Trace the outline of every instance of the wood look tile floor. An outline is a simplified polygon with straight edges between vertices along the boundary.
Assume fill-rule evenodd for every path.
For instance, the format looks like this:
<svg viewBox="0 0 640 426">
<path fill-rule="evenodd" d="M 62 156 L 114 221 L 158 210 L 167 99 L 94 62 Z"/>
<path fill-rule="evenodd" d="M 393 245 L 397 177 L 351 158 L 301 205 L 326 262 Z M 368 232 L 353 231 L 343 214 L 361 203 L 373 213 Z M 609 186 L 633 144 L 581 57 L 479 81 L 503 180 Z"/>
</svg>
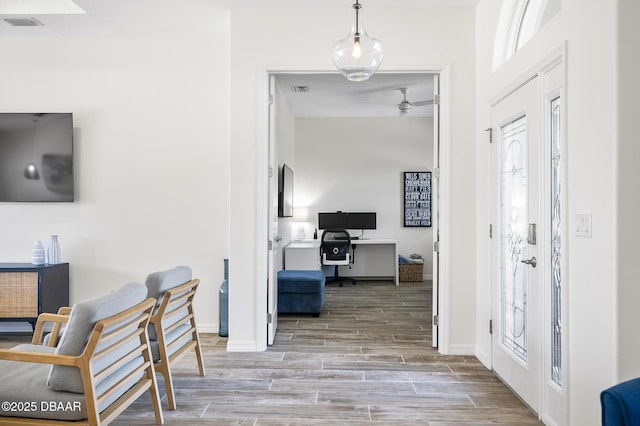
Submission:
<svg viewBox="0 0 640 426">
<path fill-rule="evenodd" d="M 473 356 L 443 356 L 431 347 L 431 282 L 395 284 L 371 281 L 345 285 L 327 284 L 323 311 L 319 318 L 303 315 L 279 315 L 276 342 L 263 353 L 226 353 L 227 339 L 211 334 L 202 335 L 207 376 L 198 376 L 195 358 L 192 354 L 185 357 L 173 373 L 178 410 L 168 411 L 163 380 L 158 376 L 166 425 L 358 425 L 372 423 L 378 425 L 538 425 L 537 417 L 490 371 Z M 150 399 L 145 395 L 111 424 L 128 426 L 154 424 Z"/>
</svg>

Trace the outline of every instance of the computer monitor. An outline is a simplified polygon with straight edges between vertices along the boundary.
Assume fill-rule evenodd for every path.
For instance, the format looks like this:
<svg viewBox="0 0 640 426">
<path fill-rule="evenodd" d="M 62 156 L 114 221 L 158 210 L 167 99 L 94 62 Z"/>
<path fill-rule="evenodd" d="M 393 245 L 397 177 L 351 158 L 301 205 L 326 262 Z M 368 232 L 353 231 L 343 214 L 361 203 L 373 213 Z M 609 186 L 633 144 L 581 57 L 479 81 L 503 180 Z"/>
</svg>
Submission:
<svg viewBox="0 0 640 426">
<path fill-rule="evenodd" d="M 345 212 L 340 211 L 336 212 L 322 212 L 318 213 L 318 229 L 358 229 L 362 230 L 369 229 L 376 229 L 376 212 Z"/>
<path fill-rule="evenodd" d="M 376 212 L 349 212 L 347 215 L 347 229 L 352 229 L 369 230 L 376 229 Z"/>
<path fill-rule="evenodd" d="M 318 213 L 318 229 L 347 229 L 347 214 L 339 211 L 337 212 L 326 213 L 322 212 Z"/>
</svg>

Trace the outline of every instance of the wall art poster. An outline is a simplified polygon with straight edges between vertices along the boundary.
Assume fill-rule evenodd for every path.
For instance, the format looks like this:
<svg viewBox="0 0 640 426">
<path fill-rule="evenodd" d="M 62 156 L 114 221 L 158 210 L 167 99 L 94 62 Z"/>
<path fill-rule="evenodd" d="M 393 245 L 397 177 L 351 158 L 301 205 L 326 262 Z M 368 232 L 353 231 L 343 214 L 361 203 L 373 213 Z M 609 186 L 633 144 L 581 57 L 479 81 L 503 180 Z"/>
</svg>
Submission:
<svg viewBox="0 0 640 426">
<path fill-rule="evenodd" d="M 431 172 L 404 172 L 404 227 L 431 227 Z"/>
</svg>

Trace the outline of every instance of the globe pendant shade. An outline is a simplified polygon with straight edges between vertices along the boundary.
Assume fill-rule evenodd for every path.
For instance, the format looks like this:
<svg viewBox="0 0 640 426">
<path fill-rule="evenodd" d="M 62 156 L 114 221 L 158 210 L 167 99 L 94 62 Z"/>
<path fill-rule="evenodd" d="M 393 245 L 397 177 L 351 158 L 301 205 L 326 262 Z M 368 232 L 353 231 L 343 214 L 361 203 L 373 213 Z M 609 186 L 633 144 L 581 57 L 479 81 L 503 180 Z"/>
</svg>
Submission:
<svg viewBox="0 0 640 426">
<path fill-rule="evenodd" d="M 378 69 L 381 64 L 383 57 L 382 43 L 377 39 L 369 37 L 364 29 L 361 28 L 357 33 L 355 27 L 347 37 L 335 43 L 332 56 L 336 67 L 349 81 L 364 81 L 371 77 Z"/>
</svg>

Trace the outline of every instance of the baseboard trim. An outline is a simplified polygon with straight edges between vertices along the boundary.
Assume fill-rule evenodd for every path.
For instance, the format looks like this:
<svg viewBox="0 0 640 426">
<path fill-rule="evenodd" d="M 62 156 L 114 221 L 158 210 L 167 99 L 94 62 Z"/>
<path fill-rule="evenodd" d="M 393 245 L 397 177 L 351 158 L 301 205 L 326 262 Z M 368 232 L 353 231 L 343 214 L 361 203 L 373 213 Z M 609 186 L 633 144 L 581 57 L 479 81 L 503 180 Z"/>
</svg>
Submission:
<svg viewBox="0 0 640 426">
<path fill-rule="evenodd" d="M 453 344 L 449 346 L 449 355 L 470 355 L 475 356 L 475 346 L 471 345 L 465 345 L 467 344 L 461 345 L 453 345 Z"/>
<path fill-rule="evenodd" d="M 204 333 L 217 334 L 219 333 L 219 324 L 215 323 L 201 323 L 197 324 L 197 326 L 199 334 L 200 333 Z"/>
<path fill-rule="evenodd" d="M 227 344 L 227 352 L 262 352 L 265 350 L 259 346 L 256 341 L 239 341 L 229 340 Z"/>
<path fill-rule="evenodd" d="M 476 349 L 475 354 L 474 354 L 479 361 L 486 367 L 489 369 L 491 368 L 490 365 L 490 361 L 488 358 L 487 354 L 483 352 Z"/>
</svg>

